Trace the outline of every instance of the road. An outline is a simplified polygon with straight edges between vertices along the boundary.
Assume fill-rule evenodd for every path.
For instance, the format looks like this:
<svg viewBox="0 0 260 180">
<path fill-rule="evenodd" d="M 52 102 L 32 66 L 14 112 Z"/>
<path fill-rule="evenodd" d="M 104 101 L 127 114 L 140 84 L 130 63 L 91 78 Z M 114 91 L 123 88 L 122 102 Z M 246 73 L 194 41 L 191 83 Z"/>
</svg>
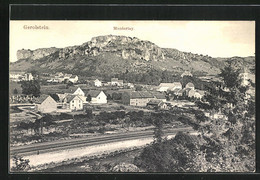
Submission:
<svg viewBox="0 0 260 180">
<path fill-rule="evenodd" d="M 152 137 L 153 135 L 153 130 L 149 130 L 147 131 L 131 132 L 127 133 L 117 134 L 112 134 L 93 137 L 89 137 L 73 139 L 56 141 L 39 143 L 35 144 L 20 146 L 14 147 L 10 147 L 10 154 L 11 156 L 15 154 L 17 154 L 23 156 L 31 155 L 39 153 L 45 153 L 62 150 L 70 149 L 89 146 L 106 144 L 108 143 L 124 141 L 129 140 L 139 139 Z M 189 127 L 185 127 L 183 128 L 178 128 L 165 131 L 165 135 L 174 135 L 178 132 L 180 131 L 185 132 L 189 132 L 191 133 L 195 131 L 191 128 Z"/>
</svg>

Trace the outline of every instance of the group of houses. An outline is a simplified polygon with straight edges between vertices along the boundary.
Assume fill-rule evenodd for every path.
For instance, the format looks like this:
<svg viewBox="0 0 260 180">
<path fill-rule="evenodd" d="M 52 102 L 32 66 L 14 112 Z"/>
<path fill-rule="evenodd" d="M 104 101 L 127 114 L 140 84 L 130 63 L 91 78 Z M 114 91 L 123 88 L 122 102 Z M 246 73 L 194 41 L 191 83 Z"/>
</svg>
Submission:
<svg viewBox="0 0 260 180">
<path fill-rule="evenodd" d="M 61 83 L 65 81 L 65 80 L 69 81 L 73 83 L 76 83 L 78 81 L 78 77 L 77 75 L 67 74 L 63 74 L 62 72 L 58 72 L 55 74 L 49 79 L 46 81 L 48 82 Z"/>
<path fill-rule="evenodd" d="M 103 82 L 98 79 L 95 79 L 92 84 L 96 87 L 109 86 L 116 87 L 114 86 L 121 88 L 134 88 L 134 84 L 132 83 L 124 83 L 123 80 L 119 80 L 118 78 L 111 78 L 111 81 L 107 82 Z"/>
<path fill-rule="evenodd" d="M 183 96 L 187 96 L 185 97 L 200 99 L 204 96 L 205 92 L 201 90 L 195 89 L 195 88 L 194 84 L 190 82 L 185 85 L 185 87 L 184 88 L 180 82 L 174 82 L 172 83 L 161 83 L 158 88 L 157 91 L 162 92 L 172 92 L 174 96 L 178 97 Z"/>
<path fill-rule="evenodd" d="M 26 81 L 30 81 L 34 79 L 33 75 L 31 73 L 19 72 L 10 72 L 10 80 L 15 82 Z"/>
<path fill-rule="evenodd" d="M 39 111 L 43 113 L 48 113 L 57 111 L 58 109 L 61 111 L 74 111 L 83 110 L 85 105 L 89 103 L 92 104 L 102 104 L 107 103 L 107 98 L 106 94 L 102 91 L 98 90 L 93 90 L 85 91 L 83 90 L 79 87 L 77 87 L 75 91 L 71 93 L 65 92 L 67 93 L 56 93 L 59 98 L 58 102 L 53 99 L 50 95 L 41 95 L 39 99 L 38 100 L 34 102 L 36 111 Z"/>
<path fill-rule="evenodd" d="M 153 91 L 130 91 L 122 93 L 122 103 L 126 105 L 136 106 L 141 107 L 148 107 L 152 108 L 165 109 L 169 108 L 169 103 L 166 102 L 166 97 L 164 93 Z"/>
</svg>

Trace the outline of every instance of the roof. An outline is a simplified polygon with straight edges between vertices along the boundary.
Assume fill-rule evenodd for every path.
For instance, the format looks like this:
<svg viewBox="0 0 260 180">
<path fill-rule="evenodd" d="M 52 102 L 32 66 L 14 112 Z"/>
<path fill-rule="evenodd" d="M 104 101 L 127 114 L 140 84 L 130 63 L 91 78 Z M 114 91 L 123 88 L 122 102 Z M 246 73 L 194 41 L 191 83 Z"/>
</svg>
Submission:
<svg viewBox="0 0 260 180">
<path fill-rule="evenodd" d="M 111 78 L 111 81 L 118 81 L 118 78 Z"/>
<path fill-rule="evenodd" d="M 156 92 L 151 92 L 151 93 L 155 98 L 160 99 L 166 99 L 166 97 L 164 93 Z"/>
<path fill-rule="evenodd" d="M 96 97 L 103 91 L 97 90 L 91 90 L 87 92 L 87 96 L 90 95 L 92 97 Z"/>
<path fill-rule="evenodd" d="M 149 105 L 158 105 L 163 102 L 160 100 L 151 100 L 146 104 Z"/>
<path fill-rule="evenodd" d="M 173 93 L 177 93 L 182 90 L 181 88 L 177 88 L 173 90 Z"/>
<path fill-rule="evenodd" d="M 190 82 L 186 84 L 186 87 L 195 87 L 193 83 Z"/>
<path fill-rule="evenodd" d="M 204 96 L 205 92 L 201 90 L 197 90 L 196 92 L 203 96 Z"/>
<path fill-rule="evenodd" d="M 130 98 L 134 99 L 135 98 L 154 98 L 153 94 L 147 91 L 130 91 L 132 92 L 127 92 L 125 93 L 129 94 Z"/>
<path fill-rule="evenodd" d="M 118 80 L 119 83 L 123 83 L 123 80 Z"/>
<path fill-rule="evenodd" d="M 175 82 L 171 83 L 162 83 L 158 86 L 163 87 L 167 87 L 172 88 L 176 86 L 181 86 L 183 85 L 179 82 Z"/>
<path fill-rule="evenodd" d="M 100 80 L 96 79 L 95 78 L 94 82 L 100 82 Z"/>
<path fill-rule="evenodd" d="M 76 97 L 77 97 L 81 99 L 82 100 L 79 96 L 75 95 L 68 95 L 66 96 L 67 102 L 73 101 L 72 100 Z"/>
<path fill-rule="evenodd" d="M 73 75 L 69 78 L 76 78 L 77 76 L 78 75 Z"/>
<path fill-rule="evenodd" d="M 50 95 L 42 94 L 43 95 L 39 95 L 41 96 L 37 98 L 34 102 L 34 103 L 39 104 L 40 104 L 50 96 L 54 101 L 55 101 Z"/>
</svg>

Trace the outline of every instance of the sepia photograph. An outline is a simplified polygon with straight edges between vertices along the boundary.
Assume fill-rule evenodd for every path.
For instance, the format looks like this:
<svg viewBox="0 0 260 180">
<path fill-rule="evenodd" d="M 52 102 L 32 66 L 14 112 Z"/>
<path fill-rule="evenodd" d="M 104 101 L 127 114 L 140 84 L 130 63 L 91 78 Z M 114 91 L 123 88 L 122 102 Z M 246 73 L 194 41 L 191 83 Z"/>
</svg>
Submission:
<svg viewBox="0 0 260 180">
<path fill-rule="evenodd" d="M 9 56 L 9 173 L 31 172 L 42 173 L 57 173 L 76 172 L 81 173 L 100 172 L 112 173 L 127 172 L 144 173 L 211 172 L 240 172 L 247 173 L 256 171 L 256 148 L 255 133 L 256 129 L 255 90 L 255 21 L 150 20 L 10 20 L 9 41 L 10 41 Z"/>
</svg>

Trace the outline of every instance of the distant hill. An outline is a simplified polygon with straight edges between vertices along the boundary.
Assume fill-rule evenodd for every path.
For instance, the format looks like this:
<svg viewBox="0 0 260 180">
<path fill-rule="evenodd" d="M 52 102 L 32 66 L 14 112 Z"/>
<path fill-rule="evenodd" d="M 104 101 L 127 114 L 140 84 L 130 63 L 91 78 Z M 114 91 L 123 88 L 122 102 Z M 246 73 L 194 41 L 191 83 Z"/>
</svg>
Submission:
<svg viewBox="0 0 260 180">
<path fill-rule="evenodd" d="M 27 50 L 23 49 L 17 51 L 18 61 L 10 64 L 10 70 L 18 70 L 23 71 L 36 70 L 40 72 L 48 72 L 48 73 L 60 71 L 86 76 L 95 75 L 105 77 L 129 72 L 136 73 L 145 73 L 153 70 L 160 71 L 168 71 L 177 74 L 181 73 L 186 70 L 196 74 L 205 74 L 215 75 L 219 73 L 221 68 L 228 62 L 231 61 L 234 66 L 238 68 L 246 66 L 250 69 L 254 69 L 255 63 L 255 58 L 251 57 L 213 58 L 207 55 L 195 54 L 188 52 L 182 52 L 176 49 L 166 48 L 162 48 L 149 41 L 144 41 L 134 37 L 108 35 L 104 36 L 93 37 L 90 41 L 78 46 L 72 46 L 64 48 L 55 48 L 55 47 L 32 50 Z"/>
</svg>

